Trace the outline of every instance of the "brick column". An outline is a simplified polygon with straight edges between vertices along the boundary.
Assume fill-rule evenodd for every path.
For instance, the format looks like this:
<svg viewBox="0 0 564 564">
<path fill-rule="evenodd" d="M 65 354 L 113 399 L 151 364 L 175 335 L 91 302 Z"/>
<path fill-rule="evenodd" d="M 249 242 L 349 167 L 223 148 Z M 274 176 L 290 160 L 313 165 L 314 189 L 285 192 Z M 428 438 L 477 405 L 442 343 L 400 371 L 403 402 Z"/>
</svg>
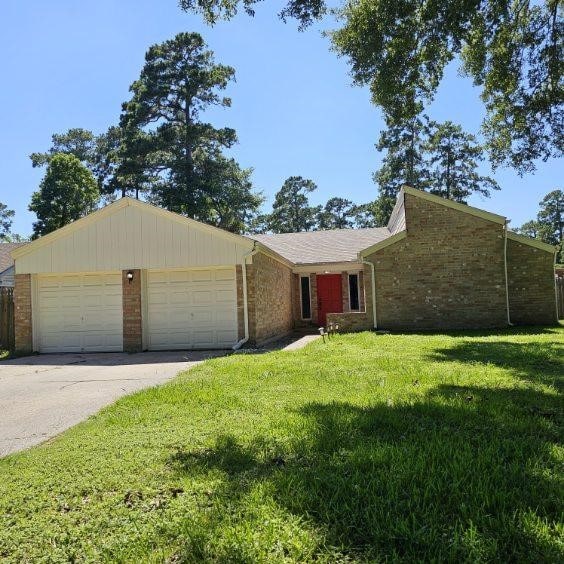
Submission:
<svg viewBox="0 0 564 564">
<path fill-rule="evenodd" d="M 142 333 L 142 314 L 141 291 L 141 270 L 137 269 L 122 270 L 122 291 L 123 323 L 123 348 L 124 352 L 140 352 L 143 350 Z M 133 275 L 132 280 L 128 280 L 127 275 L 130 271 Z"/>
<path fill-rule="evenodd" d="M 32 323 L 31 283 L 31 274 L 15 274 L 14 299 L 15 344 L 15 352 L 23 354 L 30 354 L 33 350 Z"/>
<path fill-rule="evenodd" d="M 310 276 L 310 288 L 311 310 L 311 319 L 312 323 L 316 325 L 318 322 L 318 312 L 317 289 L 317 275 L 313 272 Z"/>
<path fill-rule="evenodd" d="M 350 312 L 349 291 L 349 272 L 341 272 L 342 300 L 342 308 L 343 312 Z"/>
</svg>

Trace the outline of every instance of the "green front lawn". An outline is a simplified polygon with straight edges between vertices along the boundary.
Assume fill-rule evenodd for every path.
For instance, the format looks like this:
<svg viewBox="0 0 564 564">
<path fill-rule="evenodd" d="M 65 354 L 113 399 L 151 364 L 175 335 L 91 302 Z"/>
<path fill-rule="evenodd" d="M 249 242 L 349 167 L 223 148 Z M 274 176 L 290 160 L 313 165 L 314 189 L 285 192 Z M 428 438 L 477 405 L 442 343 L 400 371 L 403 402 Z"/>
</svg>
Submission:
<svg viewBox="0 0 564 564">
<path fill-rule="evenodd" d="M 306 561 L 337 562 L 368 561 L 514 561 L 555 562 L 563 559 L 562 396 L 564 330 L 560 327 L 492 333 L 448 335 L 378 335 L 369 333 L 335 337 L 327 344 L 318 341 L 299 352 L 238 355 L 210 361 L 166 384 L 125 398 L 50 443 L 0 461 L 0 557 L 9 561 L 248 562 Z"/>
</svg>

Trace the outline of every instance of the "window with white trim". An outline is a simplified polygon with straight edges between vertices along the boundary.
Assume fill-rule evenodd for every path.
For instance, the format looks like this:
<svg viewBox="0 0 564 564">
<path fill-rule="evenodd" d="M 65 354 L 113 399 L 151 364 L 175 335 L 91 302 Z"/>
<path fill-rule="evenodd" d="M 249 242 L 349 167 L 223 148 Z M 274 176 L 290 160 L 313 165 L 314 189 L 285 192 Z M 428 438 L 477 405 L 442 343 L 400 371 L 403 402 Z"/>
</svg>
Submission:
<svg viewBox="0 0 564 564">
<path fill-rule="evenodd" d="M 301 309 L 302 319 L 311 319 L 311 307 L 310 284 L 310 280 L 309 276 L 300 276 L 301 300 Z"/>
<path fill-rule="evenodd" d="M 358 274 L 349 274 L 349 307 L 351 311 L 360 311 L 359 286 L 359 278 Z"/>
</svg>

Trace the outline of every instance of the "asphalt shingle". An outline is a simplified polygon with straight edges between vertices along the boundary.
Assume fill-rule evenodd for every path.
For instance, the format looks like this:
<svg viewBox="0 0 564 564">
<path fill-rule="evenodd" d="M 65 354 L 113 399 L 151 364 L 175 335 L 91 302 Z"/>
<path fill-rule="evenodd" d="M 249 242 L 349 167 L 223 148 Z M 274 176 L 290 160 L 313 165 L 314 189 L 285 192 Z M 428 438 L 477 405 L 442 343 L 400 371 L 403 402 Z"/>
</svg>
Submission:
<svg viewBox="0 0 564 564">
<path fill-rule="evenodd" d="M 295 264 L 312 264 L 342 262 L 356 262 L 358 253 L 368 247 L 392 236 L 387 227 L 352 229 L 345 229 L 279 234 L 254 235 L 251 237 Z"/>
</svg>

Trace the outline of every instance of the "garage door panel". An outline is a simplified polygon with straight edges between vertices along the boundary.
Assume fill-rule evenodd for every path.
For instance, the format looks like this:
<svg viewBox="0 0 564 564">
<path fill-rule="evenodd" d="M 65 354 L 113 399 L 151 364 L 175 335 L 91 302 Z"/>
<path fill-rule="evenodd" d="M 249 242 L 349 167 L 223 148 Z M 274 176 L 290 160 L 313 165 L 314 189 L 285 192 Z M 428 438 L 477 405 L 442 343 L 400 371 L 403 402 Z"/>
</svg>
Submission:
<svg viewBox="0 0 564 564">
<path fill-rule="evenodd" d="M 38 276 L 38 343 L 40 352 L 78 352 L 121 351 L 123 347 L 123 330 L 121 276 L 120 272 L 110 274 L 94 274 L 47 276 Z"/>
<path fill-rule="evenodd" d="M 193 331 L 193 340 L 194 346 L 199 347 L 212 347 L 215 345 L 214 338 L 214 331 L 210 330 L 206 331 L 198 330 Z"/>
<path fill-rule="evenodd" d="M 236 321 L 236 312 L 222 311 L 220 311 L 216 313 L 216 322 L 223 323 L 228 323 Z"/>
<path fill-rule="evenodd" d="M 200 290 L 195 290 L 192 294 L 192 303 L 196 305 L 211 305 L 213 302 L 213 295 L 212 291 L 208 290 L 204 291 Z"/>
<path fill-rule="evenodd" d="M 148 345 L 150 349 L 226 348 L 232 346 L 237 339 L 236 293 L 235 268 L 220 269 L 173 271 L 149 271 L 147 278 Z"/>
<path fill-rule="evenodd" d="M 232 330 L 228 330 L 222 331 L 221 330 L 217 332 L 217 344 L 220 346 L 229 346 L 235 340 L 237 336 L 236 332 Z"/>
<path fill-rule="evenodd" d="M 183 305 L 189 303 L 190 297 L 190 293 L 187 291 L 177 290 L 173 290 L 169 295 L 169 303 L 174 304 Z"/>
<path fill-rule="evenodd" d="M 212 271 L 208 270 L 194 270 L 191 274 L 191 280 L 194 282 L 207 282 L 212 281 Z"/>
<path fill-rule="evenodd" d="M 68 332 L 65 336 L 64 344 L 61 344 L 61 339 L 59 334 L 57 333 L 42 334 L 40 338 L 40 352 L 81 352 L 81 334 L 74 332 Z"/>
<path fill-rule="evenodd" d="M 181 283 L 190 281 L 190 275 L 189 271 L 169 271 L 168 276 L 165 275 L 163 278 L 163 281 L 173 283 L 177 282 L 181 282 Z"/>
<path fill-rule="evenodd" d="M 199 310 L 194 310 L 191 315 L 191 321 L 195 323 L 202 324 L 206 324 L 213 323 L 214 319 L 213 312 L 208 309 L 201 309 Z"/>
<path fill-rule="evenodd" d="M 222 290 L 217 290 L 215 294 L 215 300 L 218 302 L 225 302 L 232 303 L 233 301 L 233 290 L 229 290 L 221 289 Z"/>
<path fill-rule="evenodd" d="M 215 280 L 218 281 L 228 281 L 235 280 L 235 273 L 234 269 L 219 269 L 215 271 Z"/>
</svg>

